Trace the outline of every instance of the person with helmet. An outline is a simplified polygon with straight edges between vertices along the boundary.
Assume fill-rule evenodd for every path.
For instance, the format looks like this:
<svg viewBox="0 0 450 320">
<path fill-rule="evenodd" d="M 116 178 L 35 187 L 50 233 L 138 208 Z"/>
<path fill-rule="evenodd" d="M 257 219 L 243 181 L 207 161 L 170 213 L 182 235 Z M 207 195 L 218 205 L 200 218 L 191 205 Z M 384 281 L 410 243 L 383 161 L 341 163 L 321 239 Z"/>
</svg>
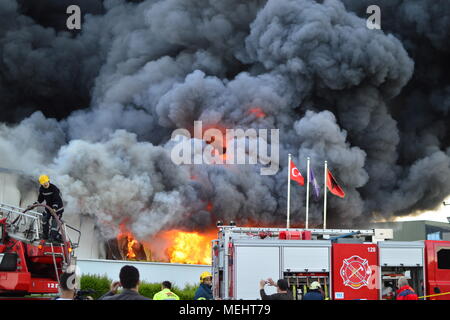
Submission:
<svg viewBox="0 0 450 320">
<path fill-rule="evenodd" d="M 397 296 L 396 300 L 418 300 L 418 296 L 415 292 L 413 288 L 410 286 L 406 277 L 403 276 L 398 279 L 398 285 L 399 289 L 397 291 Z"/>
<path fill-rule="evenodd" d="M 323 296 L 321 290 L 321 286 L 319 282 L 317 281 L 313 281 L 310 286 L 309 289 L 309 291 L 304 295 L 302 300 L 323 300 Z"/>
<path fill-rule="evenodd" d="M 161 287 L 161 291 L 157 292 L 153 297 L 153 300 L 180 300 L 179 296 L 175 294 L 175 293 L 171 291 L 172 287 L 172 285 L 170 281 L 163 281 Z"/>
<path fill-rule="evenodd" d="M 47 205 L 54 209 L 55 212 L 59 219 L 61 219 L 64 209 L 60 191 L 54 184 L 50 183 L 50 178 L 46 175 L 41 175 L 39 178 L 40 185 L 38 198 L 36 204 L 45 201 Z M 49 239 L 53 241 L 61 241 L 61 236 L 58 232 L 58 225 L 56 220 L 52 216 L 49 210 L 47 208 L 44 213 L 43 222 L 43 237 L 45 240 Z M 51 229 L 49 234 L 50 221 L 51 219 Z"/>
<path fill-rule="evenodd" d="M 212 274 L 206 271 L 201 274 L 200 279 L 200 285 L 195 294 L 194 299 L 197 300 L 213 300 L 212 287 Z"/>
</svg>

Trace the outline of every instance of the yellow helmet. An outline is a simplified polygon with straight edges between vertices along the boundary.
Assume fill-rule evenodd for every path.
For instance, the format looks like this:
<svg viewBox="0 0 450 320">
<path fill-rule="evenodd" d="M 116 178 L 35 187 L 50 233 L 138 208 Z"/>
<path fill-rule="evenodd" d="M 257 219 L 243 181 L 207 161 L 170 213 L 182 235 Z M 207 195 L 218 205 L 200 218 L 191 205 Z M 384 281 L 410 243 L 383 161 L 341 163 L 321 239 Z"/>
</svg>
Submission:
<svg viewBox="0 0 450 320">
<path fill-rule="evenodd" d="M 204 279 L 210 277 L 212 278 L 212 274 L 209 272 L 206 271 L 202 273 L 200 277 L 200 281 L 203 282 Z"/>
<path fill-rule="evenodd" d="M 47 182 L 49 182 L 49 177 L 46 175 L 41 175 L 39 178 L 39 183 L 42 185 L 46 183 Z"/>
</svg>

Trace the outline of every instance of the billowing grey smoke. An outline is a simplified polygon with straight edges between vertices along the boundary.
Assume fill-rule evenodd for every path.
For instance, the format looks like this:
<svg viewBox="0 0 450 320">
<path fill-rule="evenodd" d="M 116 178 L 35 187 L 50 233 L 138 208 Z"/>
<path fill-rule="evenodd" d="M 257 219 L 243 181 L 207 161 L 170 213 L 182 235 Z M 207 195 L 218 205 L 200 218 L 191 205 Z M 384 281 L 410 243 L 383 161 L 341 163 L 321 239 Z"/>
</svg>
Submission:
<svg viewBox="0 0 450 320">
<path fill-rule="evenodd" d="M 103 23 L 94 18 L 88 19 L 84 25 L 86 36 L 74 37 L 68 32 L 56 33 L 54 29 L 44 27 L 35 23 L 31 18 L 20 14 L 19 10 L 26 4 L 19 5 L 15 0 L 6 0 L 0 2 L 0 51 L 1 55 L 0 64 L 0 94 L 1 98 L 0 113 L 0 121 L 9 121 L 20 120 L 35 110 L 42 110 L 53 116 L 60 118 L 67 116 L 75 109 L 84 108 L 89 102 L 89 94 L 106 53 L 104 44 L 109 42 L 107 36 L 99 42 L 99 31 L 106 27 Z M 43 15 L 50 12 L 42 11 Z"/>
<path fill-rule="evenodd" d="M 94 216 L 106 238 L 114 236 L 122 222 L 142 240 L 170 228 L 209 229 L 218 219 L 245 224 L 284 225 L 286 210 L 287 154 L 291 153 L 300 171 L 306 175 L 306 156 L 311 157 L 317 180 L 323 180 L 323 161 L 327 160 L 333 173 L 347 193 L 345 199 L 329 196 L 329 225 L 333 227 L 352 227 L 374 215 L 388 217 L 434 208 L 450 193 L 450 156 L 448 122 L 449 91 L 448 64 L 438 59 L 427 70 L 427 49 L 440 57 L 449 52 L 444 30 L 432 37 L 429 31 L 435 28 L 422 19 L 418 30 L 397 27 L 409 24 L 409 14 L 397 19 L 394 10 L 383 12 L 382 31 L 366 29 L 362 1 L 339 0 L 279 0 L 259 1 L 174 0 L 131 2 L 116 0 L 104 1 L 104 15 L 85 15 L 81 33 L 71 34 L 44 28 L 22 13 L 14 0 L 0 2 L 1 27 L 0 32 L 0 88 L 2 121 L 14 121 L 36 109 L 61 120 L 50 119 L 38 112 L 18 122 L 0 126 L 0 166 L 25 171 L 34 176 L 47 171 L 64 194 L 67 214 L 88 214 Z M 172 131 L 178 128 L 191 130 L 196 119 L 217 128 L 280 128 L 280 170 L 275 176 L 260 176 L 259 165 L 186 165 L 178 166 L 170 161 Z M 304 223 L 305 188 L 292 184 L 291 217 L 294 226 Z M 311 225 L 322 226 L 322 202 L 311 202 Z M 427 90 L 417 89 L 422 82 L 432 78 L 435 73 L 441 83 L 430 82 Z M 432 13 L 439 11 L 423 1 L 415 1 Z M 414 41 L 427 38 L 432 45 L 424 48 Z M 61 108 L 60 113 L 47 109 L 42 102 Z M 261 118 L 250 111 L 255 108 L 265 113 Z M 406 2 L 398 1 L 391 8 L 397 8 Z M 446 25 L 444 19 L 436 25 Z"/>
</svg>

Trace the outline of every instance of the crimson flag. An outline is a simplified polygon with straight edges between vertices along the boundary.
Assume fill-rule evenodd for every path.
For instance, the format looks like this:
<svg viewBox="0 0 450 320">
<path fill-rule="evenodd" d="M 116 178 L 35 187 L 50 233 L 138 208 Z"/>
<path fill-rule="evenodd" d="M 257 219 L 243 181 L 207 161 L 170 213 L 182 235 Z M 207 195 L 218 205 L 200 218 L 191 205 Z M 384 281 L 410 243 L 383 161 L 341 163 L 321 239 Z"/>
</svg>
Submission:
<svg viewBox="0 0 450 320">
<path fill-rule="evenodd" d="M 331 173 L 331 172 L 328 168 L 327 170 L 327 186 L 331 193 L 340 197 L 343 198 L 345 197 L 345 193 L 343 189 L 340 187 Z"/>
<path fill-rule="evenodd" d="M 304 178 L 301 174 L 300 172 L 295 165 L 291 159 L 290 168 L 291 172 L 290 173 L 290 178 L 298 183 L 303 186 L 304 184 Z"/>
</svg>

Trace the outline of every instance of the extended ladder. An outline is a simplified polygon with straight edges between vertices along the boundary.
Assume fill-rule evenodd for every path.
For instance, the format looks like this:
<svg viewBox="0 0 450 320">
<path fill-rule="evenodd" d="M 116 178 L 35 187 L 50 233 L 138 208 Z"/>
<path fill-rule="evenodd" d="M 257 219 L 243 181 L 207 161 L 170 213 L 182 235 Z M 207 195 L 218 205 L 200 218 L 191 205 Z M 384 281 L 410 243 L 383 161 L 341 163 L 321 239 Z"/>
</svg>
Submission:
<svg viewBox="0 0 450 320">
<path fill-rule="evenodd" d="M 6 219 L 7 231 L 9 236 L 13 238 L 27 243 L 30 243 L 41 240 L 42 226 L 42 221 L 41 223 L 43 217 L 42 213 L 32 210 L 30 210 L 24 213 L 23 211 L 24 209 L 14 206 L 0 203 L 0 219 Z"/>
</svg>

